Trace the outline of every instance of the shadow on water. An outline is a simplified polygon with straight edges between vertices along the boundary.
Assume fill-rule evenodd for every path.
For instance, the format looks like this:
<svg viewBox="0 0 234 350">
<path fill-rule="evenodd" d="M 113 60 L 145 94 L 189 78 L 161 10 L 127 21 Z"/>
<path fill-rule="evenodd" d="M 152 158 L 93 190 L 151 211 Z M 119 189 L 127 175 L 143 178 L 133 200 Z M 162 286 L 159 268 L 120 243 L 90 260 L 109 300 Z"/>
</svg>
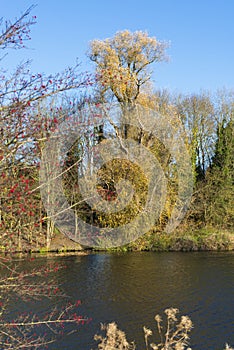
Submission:
<svg viewBox="0 0 234 350">
<path fill-rule="evenodd" d="M 57 278 L 63 289 L 70 296 L 73 301 L 80 299 L 82 303 L 79 313 L 92 317 L 93 321 L 89 325 L 81 326 L 78 334 L 73 334 L 48 347 L 49 349 L 84 350 L 97 349 L 97 344 L 93 339 L 94 334 L 99 332 L 101 323 L 116 321 L 120 329 L 126 332 L 128 341 L 135 340 L 138 350 L 145 349 L 143 339 L 143 325 L 156 330 L 154 316 L 158 313 L 162 315 L 164 309 L 172 306 L 180 309 L 181 314 L 190 316 L 194 324 L 194 328 L 191 334 L 191 347 L 196 350 L 223 349 L 226 342 L 234 344 L 234 324 L 233 320 L 234 302 L 233 298 L 234 292 L 234 252 L 168 253 L 113 253 L 93 254 L 85 256 L 74 256 L 50 258 L 50 261 L 61 262 L 67 264 L 67 269 L 58 271 Z M 51 301 L 43 300 L 43 304 L 39 302 L 34 303 L 34 311 L 51 307 Z M 45 258 L 39 258 L 32 262 L 34 267 L 49 260 Z"/>
</svg>

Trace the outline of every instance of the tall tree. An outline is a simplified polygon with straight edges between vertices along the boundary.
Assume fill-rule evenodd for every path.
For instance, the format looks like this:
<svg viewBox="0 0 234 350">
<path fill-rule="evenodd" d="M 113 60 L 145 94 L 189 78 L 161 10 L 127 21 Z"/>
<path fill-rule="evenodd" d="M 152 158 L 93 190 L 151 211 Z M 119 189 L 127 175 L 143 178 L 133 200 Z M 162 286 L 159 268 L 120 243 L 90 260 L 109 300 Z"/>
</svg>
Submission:
<svg viewBox="0 0 234 350">
<path fill-rule="evenodd" d="M 177 101 L 177 105 L 178 113 L 186 129 L 189 139 L 189 145 L 195 180 L 204 179 L 206 170 L 211 164 L 212 155 L 214 151 L 215 129 L 216 122 L 214 115 L 214 104 L 208 93 L 204 93 L 199 95 L 194 95 L 182 97 L 181 101 Z"/>
<path fill-rule="evenodd" d="M 125 30 L 116 33 L 113 38 L 109 38 L 104 40 L 93 40 L 90 45 L 88 56 L 92 61 L 96 63 L 96 74 L 101 98 L 115 97 L 121 105 L 130 104 L 134 103 L 138 97 L 143 86 L 150 80 L 152 72 L 149 70 L 149 66 L 153 63 L 163 61 L 166 59 L 165 51 L 168 45 L 164 42 L 158 40 L 154 37 L 148 36 L 147 32 L 138 31 L 134 32 Z"/>
<path fill-rule="evenodd" d="M 206 221 L 215 225 L 228 228 L 233 228 L 234 224 L 234 173 L 234 165 L 233 161 L 234 157 L 234 120 L 230 120 L 226 125 L 224 121 L 217 127 L 217 138 L 214 157 L 212 165 L 207 175 L 207 181 L 206 196 L 207 200 Z"/>
</svg>

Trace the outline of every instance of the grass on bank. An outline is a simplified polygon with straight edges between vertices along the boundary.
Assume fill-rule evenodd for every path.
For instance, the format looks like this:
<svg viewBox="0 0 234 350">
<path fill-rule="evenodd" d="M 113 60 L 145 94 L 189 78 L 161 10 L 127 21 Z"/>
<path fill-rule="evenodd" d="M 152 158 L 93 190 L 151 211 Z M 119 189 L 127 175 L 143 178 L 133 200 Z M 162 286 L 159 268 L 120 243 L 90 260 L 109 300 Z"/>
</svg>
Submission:
<svg viewBox="0 0 234 350">
<path fill-rule="evenodd" d="M 234 232 L 224 230 L 220 231 L 218 229 L 210 228 L 204 228 L 199 230 L 177 231 L 171 234 L 160 232 L 154 232 L 152 231 L 145 234 L 133 242 L 127 245 L 117 248 L 109 249 L 107 250 L 124 252 L 131 251 L 154 251 L 158 252 L 169 251 L 229 251 L 234 250 Z"/>
<path fill-rule="evenodd" d="M 210 227 L 204 227 L 206 228 L 196 229 L 178 230 L 173 233 L 165 233 L 152 230 L 138 238 L 138 239 L 126 245 L 117 248 L 99 249 L 95 249 L 91 247 L 83 247 L 77 243 L 72 241 L 60 232 L 55 232 L 54 236 L 52 239 L 50 247 L 41 247 L 35 250 L 32 248 L 31 252 L 39 253 L 43 255 L 52 252 L 63 254 L 71 252 L 81 252 L 86 250 L 90 250 L 100 251 L 100 250 L 125 252 L 132 251 L 153 251 L 157 252 L 180 251 L 229 251 L 234 250 L 234 230 L 222 230 Z M 0 245 L 0 253 L 8 253 L 6 247 Z"/>
</svg>

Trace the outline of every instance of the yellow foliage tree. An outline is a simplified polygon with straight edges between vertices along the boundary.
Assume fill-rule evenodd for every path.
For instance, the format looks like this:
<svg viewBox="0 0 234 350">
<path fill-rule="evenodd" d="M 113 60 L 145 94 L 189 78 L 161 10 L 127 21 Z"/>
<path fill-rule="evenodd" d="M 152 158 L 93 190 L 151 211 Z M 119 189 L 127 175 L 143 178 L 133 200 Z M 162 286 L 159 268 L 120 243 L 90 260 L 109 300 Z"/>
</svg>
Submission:
<svg viewBox="0 0 234 350">
<path fill-rule="evenodd" d="M 108 95 L 116 98 L 121 105 L 131 104 L 135 102 L 141 91 L 142 86 L 150 80 L 152 72 L 149 69 L 149 65 L 155 62 L 166 61 L 165 49 L 169 46 L 164 42 L 158 40 L 154 37 L 149 37 L 147 32 L 140 31 L 132 32 L 125 30 L 116 33 L 113 38 L 108 38 L 104 40 L 96 40 L 91 41 L 88 56 L 92 61 L 96 63 L 96 74 L 102 99 L 105 99 Z"/>
</svg>

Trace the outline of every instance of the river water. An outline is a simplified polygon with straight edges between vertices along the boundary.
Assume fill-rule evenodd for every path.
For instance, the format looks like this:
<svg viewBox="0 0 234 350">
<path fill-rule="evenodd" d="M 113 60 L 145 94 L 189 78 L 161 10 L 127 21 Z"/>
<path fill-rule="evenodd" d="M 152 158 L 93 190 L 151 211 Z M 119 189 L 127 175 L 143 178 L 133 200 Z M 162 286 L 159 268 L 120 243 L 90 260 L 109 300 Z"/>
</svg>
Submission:
<svg viewBox="0 0 234 350">
<path fill-rule="evenodd" d="M 139 350 L 145 349 L 143 335 L 143 325 L 156 330 L 154 316 L 158 313 L 162 315 L 164 309 L 172 306 L 178 308 L 183 315 L 188 315 L 192 320 L 194 325 L 190 342 L 192 349 L 207 350 L 223 350 L 226 342 L 234 346 L 234 252 L 155 253 L 151 252 L 138 252 L 136 253 L 101 253 L 84 256 L 74 256 L 50 258 L 43 257 L 36 259 L 30 263 L 34 267 L 53 262 L 66 264 L 66 269 L 58 271 L 56 277 L 65 293 L 71 296 L 72 301 L 81 300 L 80 312 L 93 319 L 90 323 L 80 327 L 79 332 L 71 335 L 50 346 L 49 349 L 80 350 L 97 349 L 97 344 L 93 339 L 94 334 L 99 332 L 101 323 L 116 322 L 120 328 L 126 332 L 128 341 L 134 340 Z M 34 302 L 35 310 L 40 310 L 54 306 L 57 301 L 46 301 L 41 302 Z M 153 337 L 151 341 L 157 341 Z"/>
</svg>

